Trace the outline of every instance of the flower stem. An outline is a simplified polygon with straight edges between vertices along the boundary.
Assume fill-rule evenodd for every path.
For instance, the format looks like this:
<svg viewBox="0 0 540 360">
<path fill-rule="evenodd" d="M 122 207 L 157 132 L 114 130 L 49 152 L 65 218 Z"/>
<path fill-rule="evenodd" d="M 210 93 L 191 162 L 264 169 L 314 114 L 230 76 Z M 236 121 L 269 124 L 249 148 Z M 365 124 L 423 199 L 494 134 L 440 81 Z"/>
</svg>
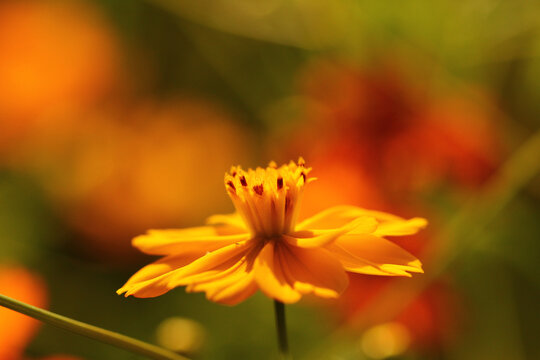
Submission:
<svg viewBox="0 0 540 360">
<path fill-rule="evenodd" d="M 292 358 L 289 351 L 286 326 L 285 313 L 285 306 L 281 301 L 274 300 L 274 304 L 276 325 L 278 340 L 279 349 L 280 355 L 283 360 L 288 360 Z"/>
<path fill-rule="evenodd" d="M 159 347 L 118 333 L 107 330 L 91 325 L 63 316 L 41 309 L 0 294 L 0 306 L 2 306 L 52 325 L 98 341 L 112 345 L 126 350 L 131 352 L 140 354 L 152 359 L 161 360 L 190 360 L 185 357 L 168 350 Z"/>
</svg>

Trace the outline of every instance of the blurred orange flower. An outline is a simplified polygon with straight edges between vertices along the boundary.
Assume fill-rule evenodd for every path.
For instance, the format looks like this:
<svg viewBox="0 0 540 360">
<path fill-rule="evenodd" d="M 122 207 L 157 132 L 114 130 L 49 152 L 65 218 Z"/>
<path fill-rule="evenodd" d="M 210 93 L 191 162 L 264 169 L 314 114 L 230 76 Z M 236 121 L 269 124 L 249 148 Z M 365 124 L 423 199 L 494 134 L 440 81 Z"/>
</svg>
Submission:
<svg viewBox="0 0 540 360">
<path fill-rule="evenodd" d="M 311 169 L 306 167 L 301 157 L 297 164 L 293 162 L 279 167 L 273 162 L 266 168 L 244 171 L 238 165 L 225 175 L 225 186 L 237 212 L 230 215 L 216 215 L 208 218 L 208 226 L 178 230 L 153 230 L 133 240 L 133 245 L 145 253 L 166 256 L 136 272 L 118 292 L 139 297 L 156 297 L 178 286 L 186 286 L 189 292 L 206 292 L 207 299 L 232 306 L 246 299 L 259 289 L 268 296 L 285 303 L 297 302 L 304 294 L 312 294 L 325 298 L 337 298 L 349 284 L 346 272 L 391 276 L 411 276 L 408 272 L 422 272 L 421 261 L 383 237 L 414 234 L 426 225 L 426 220 L 421 218 L 406 220 L 390 214 L 349 206 L 333 207 L 299 223 L 297 219 L 305 185 L 315 179 L 307 177 Z"/>
<path fill-rule="evenodd" d="M 228 114 L 213 103 L 192 99 L 180 99 L 167 102 L 149 102 L 140 104 L 130 109 L 88 119 L 83 127 L 48 159 L 40 159 L 46 164 L 43 171 L 49 192 L 59 205 L 60 211 L 74 228 L 86 237 L 79 243 L 90 255 L 105 259 L 133 259 L 134 253 L 128 239 L 151 227 L 169 227 L 175 224 L 191 225 L 201 221 L 211 208 L 227 211 L 230 207 L 225 196 L 218 189 L 221 184 L 220 177 L 234 159 L 248 160 L 251 152 L 246 129 L 239 126 Z M 206 191 L 195 191 L 203 187 Z"/>
<path fill-rule="evenodd" d="M 37 320 L 8 309 L 0 307 L 0 359 L 5 360 L 19 360 L 23 359 L 24 350 L 35 334 L 40 324 Z M 23 267 L 0 265 L 0 293 L 31 305 L 43 308 L 47 306 L 48 298 L 46 286 L 41 278 Z M 54 355 L 41 360 L 77 360 L 77 358 L 63 355 Z"/>
<path fill-rule="evenodd" d="M 80 1 L 23 0 L 25 1 L 4 1 L 0 3 L 0 125 L 2 129 L 0 133 L 0 149 L 11 146 L 16 146 L 21 141 L 66 126 L 72 117 L 66 115 L 88 107 L 104 99 L 116 84 L 118 75 L 120 58 L 118 45 L 111 27 L 93 4 Z"/>
<path fill-rule="evenodd" d="M 387 187 L 400 189 L 407 188 L 416 191 L 443 181 L 462 187 L 477 187 L 483 184 L 491 175 L 499 162 L 500 148 L 492 119 L 496 116 L 490 114 L 489 104 L 473 103 L 462 98 L 446 98 L 428 104 L 418 116 L 418 123 L 405 129 L 388 139 L 385 144 L 386 148 L 382 161 L 383 167 L 382 172 L 391 175 L 386 177 Z"/>
</svg>

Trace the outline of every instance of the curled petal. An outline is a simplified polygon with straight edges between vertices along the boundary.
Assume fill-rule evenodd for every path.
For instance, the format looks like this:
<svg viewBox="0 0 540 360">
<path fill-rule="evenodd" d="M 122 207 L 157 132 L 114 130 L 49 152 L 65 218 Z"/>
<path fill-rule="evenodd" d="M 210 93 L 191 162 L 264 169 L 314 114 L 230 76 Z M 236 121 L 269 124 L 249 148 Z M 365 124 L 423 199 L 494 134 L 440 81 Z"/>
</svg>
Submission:
<svg viewBox="0 0 540 360">
<path fill-rule="evenodd" d="M 336 206 L 321 212 L 312 217 L 305 220 L 297 225 L 296 230 L 315 229 L 330 229 L 340 227 L 354 219 L 362 216 L 375 218 L 379 224 L 376 234 L 382 236 L 393 236 L 410 235 L 415 233 L 427 225 L 427 220 L 420 218 L 415 218 L 408 220 L 402 218 L 391 214 L 379 211 L 369 210 L 354 206 Z M 352 231 L 352 233 L 365 233 L 361 227 Z"/>
<path fill-rule="evenodd" d="M 418 259 L 406 251 L 390 241 L 373 235 L 354 235 L 350 234 L 339 238 L 337 241 L 327 246 L 327 249 L 331 251 L 339 260 L 347 271 L 375 275 L 404 276 L 411 276 L 408 272 L 423 273 L 422 266 Z"/>
<path fill-rule="evenodd" d="M 419 218 L 405 219 L 385 212 L 356 208 L 356 212 L 364 214 L 364 216 L 372 216 L 380 223 L 374 235 L 381 236 L 400 236 L 411 235 L 416 233 L 427 226 L 427 220 L 423 218 Z M 360 234 L 355 229 L 351 234 Z"/>
<path fill-rule="evenodd" d="M 352 231 L 360 233 L 373 233 L 377 227 L 377 222 L 374 218 L 368 217 L 360 217 L 352 220 L 339 228 L 330 230 L 301 230 L 282 236 L 290 245 L 306 248 L 315 248 L 323 246 L 334 241 L 339 237 Z"/>
<path fill-rule="evenodd" d="M 403 220 L 388 222 L 381 223 L 373 235 L 382 236 L 398 236 L 411 235 L 417 233 L 421 229 L 427 226 L 427 220 L 423 218 L 414 218 L 407 220 Z"/>
<path fill-rule="evenodd" d="M 193 228 L 173 230 L 149 230 L 147 234 L 136 237 L 132 240 L 133 246 L 148 254 L 158 255 L 187 254 L 212 251 L 230 244 L 249 239 L 250 235 L 244 232 L 239 232 L 235 229 L 228 226 L 207 226 Z"/>
</svg>

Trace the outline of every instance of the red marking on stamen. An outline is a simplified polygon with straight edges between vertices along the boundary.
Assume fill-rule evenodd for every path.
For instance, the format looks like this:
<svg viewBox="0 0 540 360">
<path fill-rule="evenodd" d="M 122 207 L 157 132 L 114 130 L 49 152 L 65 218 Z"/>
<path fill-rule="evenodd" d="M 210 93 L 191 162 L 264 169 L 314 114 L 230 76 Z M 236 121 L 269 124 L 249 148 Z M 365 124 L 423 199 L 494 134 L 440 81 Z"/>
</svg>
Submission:
<svg viewBox="0 0 540 360">
<path fill-rule="evenodd" d="M 301 175 L 305 184 L 306 181 L 306 175 L 303 171 L 301 174 Z"/>
<path fill-rule="evenodd" d="M 233 171 L 231 175 L 233 176 L 231 177 L 236 177 L 237 173 L 236 171 Z"/>
<path fill-rule="evenodd" d="M 277 189 L 279 190 L 283 188 L 284 182 L 283 184 L 283 179 L 282 177 L 278 177 L 277 182 Z"/>
<path fill-rule="evenodd" d="M 253 188 L 254 192 L 258 194 L 258 195 L 262 195 L 264 190 L 264 188 L 262 184 L 257 185 L 253 186 Z"/>
<path fill-rule="evenodd" d="M 227 184 L 231 189 L 235 191 L 236 189 L 234 183 L 232 181 L 228 181 Z"/>
<path fill-rule="evenodd" d="M 247 186 L 247 182 L 245 176 L 241 176 L 240 179 L 240 183 L 241 181 L 242 186 L 246 187 Z"/>
</svg>

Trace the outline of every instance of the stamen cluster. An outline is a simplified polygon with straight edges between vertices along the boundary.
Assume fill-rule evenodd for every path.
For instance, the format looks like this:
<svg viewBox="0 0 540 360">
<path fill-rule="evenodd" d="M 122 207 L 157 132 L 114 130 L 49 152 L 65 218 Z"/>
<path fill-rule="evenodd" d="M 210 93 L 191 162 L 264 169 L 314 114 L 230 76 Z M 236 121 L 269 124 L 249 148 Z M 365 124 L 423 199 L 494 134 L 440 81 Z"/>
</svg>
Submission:
<svg viewBox="0 0 540 360">
<path fill-rule="evenodd" d="M 248 226 L 253 235 L 270 238 L 291 232 L 296 224 L 300 202 L 305 184 L 315 179 L 307 177 L 312 168 L 306 168 L 304 159 L 299 158 L 298 163 L 291 162 L 278 168 L 275 162 L 271 162 L 268 167 L 244 170 L 239 166 L 234 166 L 225 176 L 225 185 L 228 193 L 231 198 L 236 209 Z"/>
</svg>

